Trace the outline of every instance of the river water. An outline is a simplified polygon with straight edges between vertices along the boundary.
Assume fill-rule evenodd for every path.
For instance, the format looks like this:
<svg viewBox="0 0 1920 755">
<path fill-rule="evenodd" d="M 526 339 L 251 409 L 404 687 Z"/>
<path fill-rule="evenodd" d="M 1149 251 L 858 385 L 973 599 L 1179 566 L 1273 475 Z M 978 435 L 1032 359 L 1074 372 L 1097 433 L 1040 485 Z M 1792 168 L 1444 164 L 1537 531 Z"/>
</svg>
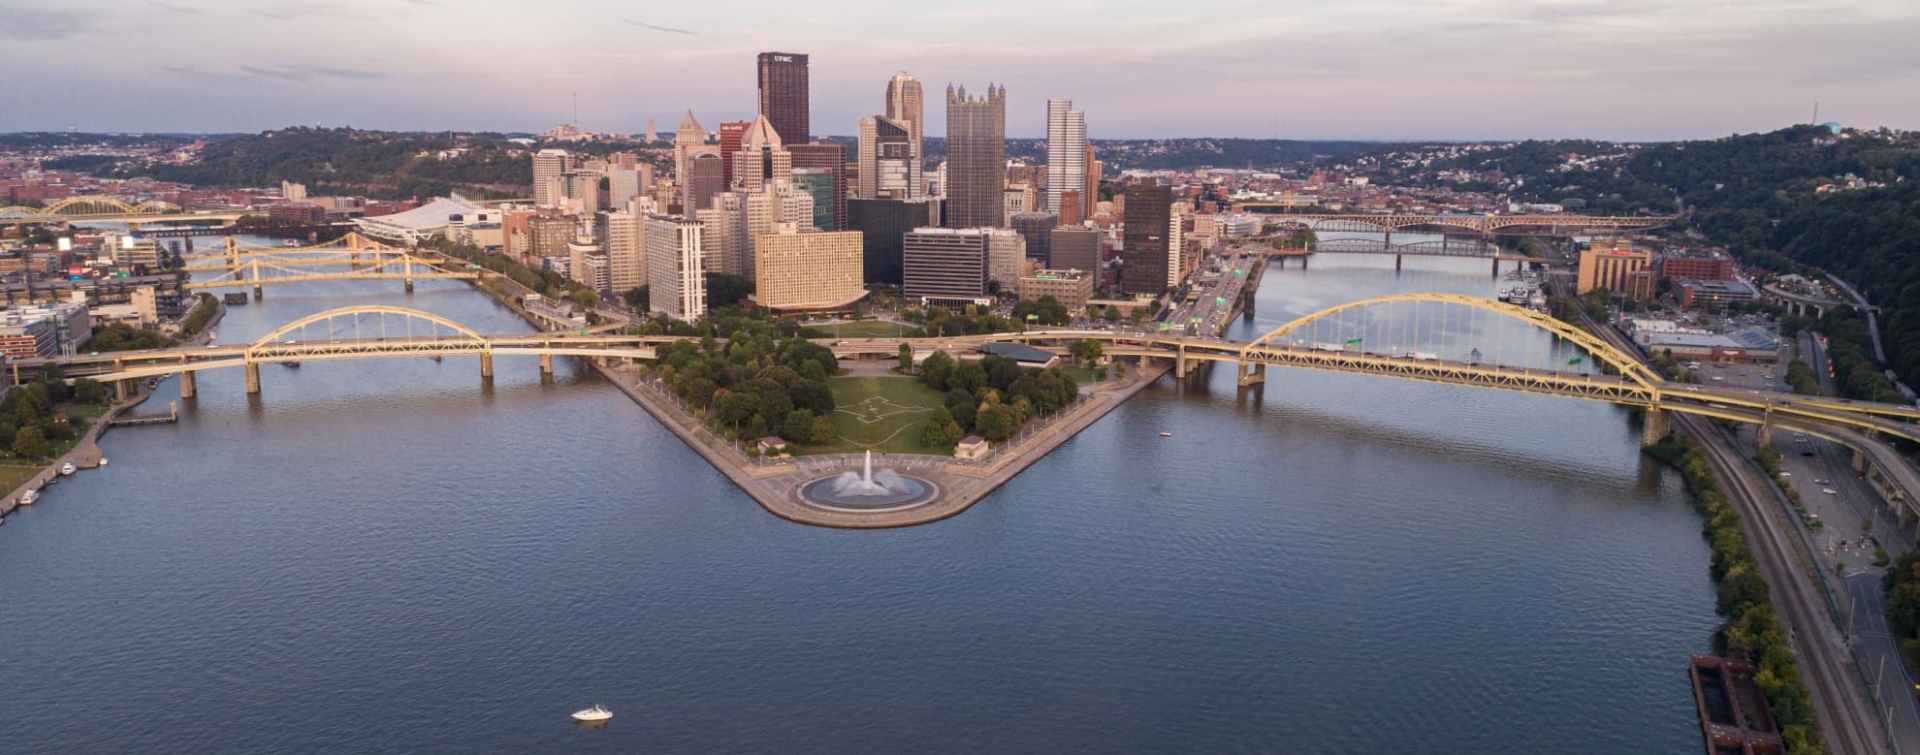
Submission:
<svg viewBox="0 0 1920 755">
<path fill-rule="evenodd" d="M 238 371 L 204 373 L 179 425 L 112 431 L 103 443 L 112 465 L 76 476 L 0 530 L 0 752 L 535 751 L 1229 751 L 1331 753 L 1688 753 L 1700 747 L 1683 661 L 1708 646 L 1715 621 L 1705 545 L 1676 479 L 1643 460 L 1623 411 L 1599 403 L 1278 369 L 1261 395 L 1237 398 L 1229 369 L 1203 387 L 1152 387 L 966 513 L 933 526 L 858 533 L 794 525 L 767 514 L 610 386 L 566 363 L 544 384 L 532 359 L 499 358 L 493 387 L 483 390 L 473 358 L 265 366 L 263 395 L 249 400 Z M 1398 291 L 1492 292 L 1484 261 L 1420 259 L 1396 276 L 1390 257 L 1319 256 L 1310 270 L 1270 270 L 1242 339 L 1330 302 Z M 510 314 L 459 283 L 425 282 L 411 297 L 384 287 L 340 283 L 269 289 L 266 301 L 230 310 L 219 340 L 241 343 L 306 313 L 357 303 L 408 304 L 493 332 L 525 329 Z M 618 714 L 604 729 L 576 728 L 566 713 L 599 701 Z M 168 381 L 148 411 L 178 395 Z"/>
</svg>

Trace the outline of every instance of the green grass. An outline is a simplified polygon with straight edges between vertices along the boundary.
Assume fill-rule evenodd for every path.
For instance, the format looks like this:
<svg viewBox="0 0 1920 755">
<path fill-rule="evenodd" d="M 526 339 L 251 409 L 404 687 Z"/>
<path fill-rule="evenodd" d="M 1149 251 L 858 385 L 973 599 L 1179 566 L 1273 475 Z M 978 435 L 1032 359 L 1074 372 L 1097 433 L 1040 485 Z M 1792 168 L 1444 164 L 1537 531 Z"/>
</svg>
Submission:
<svg viewBox="0 0 1920 755">
<path fill-rule="evenodd" d="M 0 497 L 29 480 L 45 468 L 41 465 L 8 465 L 0 465 Z"/>
<path fill-rule="evenodd" d="M 1067 365 L 1060 367 L 1061 371 L 1074 379 L 1078 385 L 1090 385 L 1099 382 L 1092 369 L 1076 366 Z M 1108 376 L 1111 377 L 1111 369 Z"/>
<path fill-rule="evenodd" d="M 891 337 L 916 334 L 919 329 L 890 322 L 875 320 L 860 321 L 827 325 L 817 325 L 812 327 L 830 334 L 836 338 L 868 338 Z"/>
<path fill-rule="evenodd" d="M 926 420 L 934 410 L 943 406 L 941 395 L 910 377 L 835 377 L 828 380 L 837 407 L 833 419 L 837 437 L 833 444 L 802 446 L 795 450 L 801 454 L 851 453 L 870 449 L 879 452 L 904 453 L 951 454 L 951 448 L 930 448 L 920 442 Z"/>
</svg>

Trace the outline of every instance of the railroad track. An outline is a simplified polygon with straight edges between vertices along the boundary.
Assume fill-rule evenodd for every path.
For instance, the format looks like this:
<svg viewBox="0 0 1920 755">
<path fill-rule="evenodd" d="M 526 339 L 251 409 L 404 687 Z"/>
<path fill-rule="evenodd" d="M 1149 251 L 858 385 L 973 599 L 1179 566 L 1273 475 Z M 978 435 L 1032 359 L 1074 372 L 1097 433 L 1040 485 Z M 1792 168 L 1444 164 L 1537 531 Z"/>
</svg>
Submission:
<svg viewBox="0 0 1920 755">
<path fill-rule="evenodd" d="M 1706 419 L 1674 413 L 1674 421 L 1700 441 L 1699 446 L 1718 475 L 1729 483 L 1728 501 L 1739 509 L 1743 530 L 1756 561 L 1770 585 L 1774 603 L 1795 650 L 1803 678 L 1809 682 L 1812 702 L 1822 723 L 1829 752 L 1868 755 L 1890 752 L 1879 720 L 1862 691 L 1844 671 L 1850 660 L 1845 649 L 1836 644 L 1837 630 L 1831 624 L 1817 590 L 1805 580 L 1801 564 L 1781 532 L 1777 506 L 1771 506 L 1771 491 L 1759 491 L 1751 469 Z"/>
</svg>

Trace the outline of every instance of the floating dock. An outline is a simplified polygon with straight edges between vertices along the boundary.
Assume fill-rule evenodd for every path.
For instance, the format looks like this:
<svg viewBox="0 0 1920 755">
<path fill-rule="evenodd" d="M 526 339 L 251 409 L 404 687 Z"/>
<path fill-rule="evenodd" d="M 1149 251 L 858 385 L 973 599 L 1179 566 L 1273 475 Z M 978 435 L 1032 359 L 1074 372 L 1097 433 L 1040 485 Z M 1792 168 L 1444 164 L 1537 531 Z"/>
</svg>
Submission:
<svg viewBox="0 0 1920 755">
<path fill-rule="evenodd" d="M 1695 655 L 1690 658 L 1689 671 L 1703 733 L 1705 752 L 1709 755 L 1782 755 L 1784 747 L 1764 696 L 1753 681 L 1754 668 L 1749 664 L 1709 655 Z"/>
</svg>

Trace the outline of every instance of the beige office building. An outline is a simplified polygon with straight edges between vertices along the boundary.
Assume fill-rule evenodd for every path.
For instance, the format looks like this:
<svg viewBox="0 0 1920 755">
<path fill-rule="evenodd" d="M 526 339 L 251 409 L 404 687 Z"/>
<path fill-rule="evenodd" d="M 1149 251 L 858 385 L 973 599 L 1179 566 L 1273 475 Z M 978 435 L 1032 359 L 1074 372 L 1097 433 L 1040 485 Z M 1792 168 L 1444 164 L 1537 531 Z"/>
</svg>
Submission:
<svg viewBox="0 0 1920 755">
<path fill-rule="evenodd" d="M 641 216 L 629 211 L 618 211 L 603 215 L 605 227 L 604 234 L 608 266 L 609 290 L 618 294 L 646 285 L 645 228 Z"/>
<path fill-rule="evenodd" d="M 1653 285 L 1651 252 L 1644 250 L 1637 250 L 1624 240 L 1597 240 L 1579 253 L 1576 292 L 1583 295 L 1597 289 L 1604 289 L 1613 294 L 1637 300 L 1651 298 Z"/>
<path fill-rule="evenodd" d="M 756 304 L 776 310 L 819 310 L 845 308 L 865 295 L 862 278 L 862 234 L 857 231 L 833 232 L 803 232 L 797 224 L 781 223 L 771 232 L 755 237 Z"/>
<path fill-rule="evenodd" d="M 553 149 L 543 149 L 534 154 L 532 166 L 535 204 L 539 207 L 557 207 L 565 198 L 565 175 L 571 167 L 570 154 L 563 150 Z"/>
<path fill-rule="evenodd" d="M 1043 270 L 1034 271 L 1021 277 L 1018 294 L 1021 301 L 1036 301 L 1051 295 L 1071 312 L 1080 312 L 1093 296 L 1095 275 L 1088 271 L 1072 270 Z"/>
<path fill-rule="evenodd" d="M 988 271 L 988 280 L 999 284 L 1003 291 L 1013 292 L 1018 285 L 1020 277 L 1026 272 L 1026 238 L 1012 229 L 992 228 L 980 230 L 987 235 Z"/>
</svg>

